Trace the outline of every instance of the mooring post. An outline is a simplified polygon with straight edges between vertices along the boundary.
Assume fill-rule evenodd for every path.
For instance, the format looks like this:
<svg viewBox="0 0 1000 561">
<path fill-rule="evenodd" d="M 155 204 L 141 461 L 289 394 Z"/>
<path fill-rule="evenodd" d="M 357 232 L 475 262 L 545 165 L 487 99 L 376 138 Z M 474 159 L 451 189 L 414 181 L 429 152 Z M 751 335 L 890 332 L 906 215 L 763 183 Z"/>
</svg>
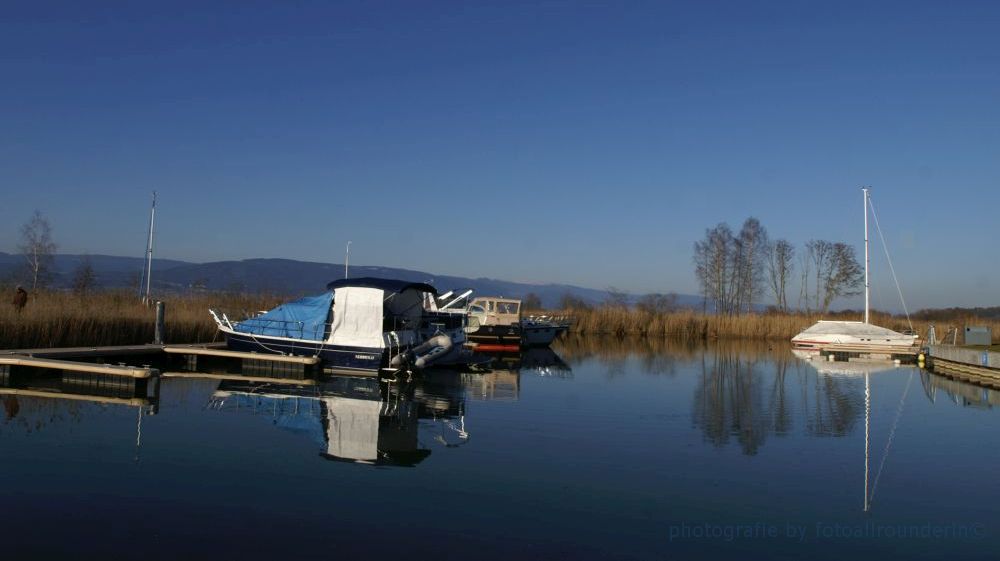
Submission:
<svg viewBox="0 0 1000 561">
<path fill-rule="evenodd" d="M 161 301 L 156 301 L 156 316 L 154 334 L 154 344 L 160 345 L 164 344 L 165 326 L 165 304 Z"/>
</svg>

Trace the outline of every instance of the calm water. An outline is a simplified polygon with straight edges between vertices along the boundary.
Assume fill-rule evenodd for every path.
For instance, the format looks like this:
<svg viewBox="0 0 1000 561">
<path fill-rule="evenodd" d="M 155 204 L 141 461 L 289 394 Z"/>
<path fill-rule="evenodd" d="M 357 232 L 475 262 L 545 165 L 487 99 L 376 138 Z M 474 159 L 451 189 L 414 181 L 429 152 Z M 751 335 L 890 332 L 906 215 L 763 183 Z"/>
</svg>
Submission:
<svg viewBox="0 0 1000 561">
<path fill-rule="evenodd" d="M 164 378 L 155 415 L 148 406 L 4 395 L 0 437 L 2 472 L 0 539 L 5 553 L 19 557 L 86 554 L 149 559 L 185 556 L 224 558 L 388 558 L 392 556 L 445 559 L 594 558 L 635 559 L 690 558 L 722 553 L 750 557 L 886 558 L 994 558 L 1000 554 L 1000 489 L 994 478 L 1000 462 L 1000 394 L 903 367 L 867 375 L 863 373 L 824 373 L 781 350 L 752 346 L 676 347 L 594 340 L 557 345 L 556 352 L 498 361 L 490 374 L 435 373 L 396 388 L 346 378 L 299 388 L 198 379 Z"/>
</svg>

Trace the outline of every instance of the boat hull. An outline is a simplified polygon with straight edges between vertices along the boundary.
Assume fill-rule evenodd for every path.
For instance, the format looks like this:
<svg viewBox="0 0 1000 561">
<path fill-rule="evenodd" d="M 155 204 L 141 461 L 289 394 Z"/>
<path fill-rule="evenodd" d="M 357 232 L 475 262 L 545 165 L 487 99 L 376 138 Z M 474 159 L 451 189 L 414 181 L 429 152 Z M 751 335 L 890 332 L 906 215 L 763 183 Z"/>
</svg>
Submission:
<svg viewBox="0 0 1000 561">
<path fill-rule="evenodd" d="M 560 326 L 550 325 L 490 325 L 488 326 L 481 326 L 466 336 L 469 341 L 482 345 L 488 345 L 508 347 L 534 347 L 547 347 L 566 329 Z"/>
<path fill-rule="evenodd" d="M 322 341 L 315 342 L 274 338 L 258 335 L 251 335 L 240 333 L 226 333 L 226 342 L 229 349 L 238 351 L 301 356 L 318 356 L 324 368 L 347 372 L 376 372 L 388 363 L 384 348 L 354 347 L 331 345 Z"/>
</svg>

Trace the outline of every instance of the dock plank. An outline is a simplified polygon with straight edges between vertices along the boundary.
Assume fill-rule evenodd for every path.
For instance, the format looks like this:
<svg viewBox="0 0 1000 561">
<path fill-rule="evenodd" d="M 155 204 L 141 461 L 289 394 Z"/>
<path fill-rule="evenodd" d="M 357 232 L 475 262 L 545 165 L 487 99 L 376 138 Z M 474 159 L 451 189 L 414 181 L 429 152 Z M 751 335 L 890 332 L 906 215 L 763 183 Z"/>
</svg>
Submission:
<svg viewBox="0 0 1000 561">
<path fill-rule="evenodd" d="M 64 370 L 97 374 L 129 377 L 139 379 L 149 378 L 159 374 L 157 370 L 151 368 L 88 363 L 82 362 L 25 356 L 0 356 L 0 365 L 21 366 L 36 368 Z"/>
<path fill-rule="evenodd" d="M 232 358 L 250 359 L 275 362 L 293 363 L 307 365 L 315 365 L 320 361 L 319 357 L 314 356 L 310 357 L 304 356 L 284 355 L 235 351 L 226 350 L 218 348 L 208 348 L 192 345 L 179 346 L 173 345 L 169 345 L 162 348 L 163 351 L 170 354 L 176 354 L 206 356 L 212 356 Z"/>
</svg>

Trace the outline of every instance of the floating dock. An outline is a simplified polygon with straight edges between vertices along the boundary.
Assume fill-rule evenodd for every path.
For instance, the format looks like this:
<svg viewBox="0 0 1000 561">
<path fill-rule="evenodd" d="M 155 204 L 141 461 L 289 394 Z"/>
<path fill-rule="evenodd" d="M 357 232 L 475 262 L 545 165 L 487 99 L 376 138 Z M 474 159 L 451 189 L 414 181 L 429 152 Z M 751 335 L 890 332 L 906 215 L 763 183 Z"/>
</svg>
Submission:
<svg viewBox="0 0 1000 561">
<path fill-rule="evenodd" d="M 928 367 L 936 373 L 964 381 L 995 388 L 1000 388 L 1000 352 L 950 345 L 930 345 L 928 349 Z"/>
<path fill-rule="evenodd" d="M 862 345 L 840 344 L 830 344 L 821 348 L 819 354 L 827 360 L 842 361 L 862 360 L 867 361 L 900 361 L 900 363 L 915 363 L 920 353 L 920 348 L 916 346 L 907 347 L 883 345 Z"/>
<path fill-rule="evenodd" d="M 227 349 L 224 343 L 203 343 L 199 344 L 154 344 L 110 346 L 20 349 L 0 350 L 0 378 L 13 372 L 42 372 L 47 370 L 61 372 L 68 383 L 86 383 L 90 385 L 120 385 L 123 378 L 138 380 L 159 378 L 159 369 L 150 367 L 151 363 L 172 370 L 189 372 L 193 376 L 218 374 L 232 378 L 242 376 L 262 380 L 285 381 L 302 381 L 319 370 L 320 361 L 318 357 L 297 356 L 233 351 Z M 122 362 L 110 364 L 105 361 L 133 361 L 140 358 L 143 366 L 130 366 Z"/>
</svg>

